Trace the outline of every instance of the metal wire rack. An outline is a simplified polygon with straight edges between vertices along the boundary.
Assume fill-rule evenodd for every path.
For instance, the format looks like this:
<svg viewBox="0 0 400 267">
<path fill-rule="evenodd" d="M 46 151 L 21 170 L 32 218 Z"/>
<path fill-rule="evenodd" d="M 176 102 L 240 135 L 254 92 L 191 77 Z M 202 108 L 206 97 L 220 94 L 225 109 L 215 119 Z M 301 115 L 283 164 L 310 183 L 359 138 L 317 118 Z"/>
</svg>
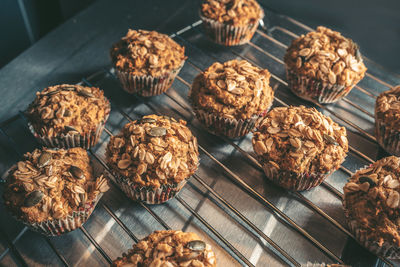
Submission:
<svg viewBox="0 0 400 267">
<path fill-rule="evenodd" d="M 376 96 L 396 83 L 400 83 L 400 78 L 382 71 L 368 59 L 364 58 L 369 71 L 363 81 L 359 83 L 347 97 L 333 105 L 326 105 L 307 103 L 293 96 L 288 90 L 282 59 L 290 40 L 313 29 L 293 19 L 267 10 L 266 28 L 263 24 L 257 31 L 251 42 L 245 46 L 228 48 L 213 44 L 205 38 L 200 29 L 201 21 L 195 22 L 170 36 L 186 47 L 187 61 L 172 87 L 164 94 L 150 99 L 128 95 L 122 91 L 112 69 L 103 69 L 84 79 L 79 83 L 101 87 L 112 102 L 112 111 L 99 145 L 89 151 L 98 170 L 108 173 L 112 182 L 112 188 L 103 198 L 87 223 L 78 230 L 61 237 L 44 237 L 30 231 L 23 225 L 14 223 L 13 219 L 7 215 L 0 219 L 0 265 L 33 266 L 48 265 L 57 266 L 89 266 L 106 265 L 140 239 L 158 229 L 180 229 L 199 232 L 214 247 L 220 266 L 246 265 L 251 266 L 297 266 L 308 261 L 346 263 L 362 266 L 387 265 L 392 266 L 396 264 L 374 256 L 356 244 L 353 236 L 347 229 L 341 209 L 342 187 L 353 171 L 371 162 L 382 154 L 373 135 L 373 108 Z M 269 69 L 272 75 L 271 84 L 275 91 L 275 106 L 304 104 L 314 106 L 348 129 L 350 144 L 350 153 L 343 165 L 319 187 L 307 192 L 287 192 L 264 180 L 261 166 L 254 156 L 251 146 L 251 137 L 234 140 L 213 136 L 205 132 L 194 117 L 187 100 L 187 92 L 195 75 L 215 61 L 225 61 L 234 58 L 241 58 L 261 67 Z M 104 151 L 108 139 L 126 123 L 149 113 L 164 114 L 184 119 L 198 138 L 201 157 L 200 169 L 177 197 L 165 204 L 154 206 L 129 201 L 114 183 L 114 179 L 104 161 Z M 5 155 L 1 159 L 4 171 L 19 158 L 23 152 L 31 150 L 38 145 L 30 134 L 22 113 L 0 123 L 0 151 Z"/>
</svg>

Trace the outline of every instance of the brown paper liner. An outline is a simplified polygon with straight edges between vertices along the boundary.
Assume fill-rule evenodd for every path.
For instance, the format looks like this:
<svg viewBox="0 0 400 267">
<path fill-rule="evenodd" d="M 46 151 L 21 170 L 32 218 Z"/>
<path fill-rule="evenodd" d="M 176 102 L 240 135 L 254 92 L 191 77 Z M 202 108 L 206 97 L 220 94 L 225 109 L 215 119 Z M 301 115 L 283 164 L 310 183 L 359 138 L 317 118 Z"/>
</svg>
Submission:
<svg viewBox="0 0 400 267">
<path fill-rule="evenodd" d="M 259 24 L 258 20 L 256 24 L 252 24 L 244 26 L 236 26 L 224 24 L 208 18 L 203 16 L 199 11 L 199 16 L 203 22 L 203 26 L 205 30 L 206 35 L 212 40 L 217 43 L 221 45 L 230 46 L 242 45 L 248 43 L 251 39 L 256 31 Z M 262 10 L 262 16 L 261 14 L 260 19 L 264 18 L 264 13 Z"/>
<path fill-rule="evenodd" d="M 283 170 L 278 170 L 275 168 L 271 168 L 271 166 L 267 164 L 263 164 L 263 169 L 266 175 L 266 177 L 274 183 L 286 189 L 293 191 L 299 191 L 308 190 L 319 185 L 329 176 L 331 172 L 326 174 L 316 173 L 296 173 L 291 171 Z"/>
<path fill-rule="evenodd" d="M 389 153 L 393 155 L 400 156 L 400 133 L 399 131 L 395 129 L 391 129 L 389 126 L 387 127 L 384 122 L 383 122 L 375 116 L 375 133 L 377 141 L 382 148 Z"/>
<path fill-rule="evenodd" d="M 183 66 L 185 61 L 183 61 L 180 67 L 165 74 L 159 77 L 147 76 L 133 75 L 128 72 L 119 71 L 116 67 L 115 72 L 122 85 L 122 88 L 127 92 L 132 94 L 135 93 L 142 96 L 147 97 L 159 95 L 167 91 L 171 86 L 174 80 L 179 72 Z"/>
<path fill-rule="evenodd" d="M 329 83 L 309 78 L 305 76 L 300 75 L 293 71 L 289 70 L 286 67 L 286 72 L 288 84 L 291 91 L 299 97 L 305 100 L 313 102 L 323 103 L 332 103 L 337 101 L 349 94 L 349 93 L 355 84 L 347 87 L 337 84 L 333 85 Z"/>
<path fill-rule="evenodd" d="M 262 119 L 265 114 L 268 110 L 259 115 L 254 116 L 248 119 L 238 119 L 222 117 L 206 111 L 196 108 L 192 103 L 193 110 L 198 120 L 205 126 L 206 130 L 214 135 L 225 136 L 229 138 L 236 138 L 244 136 L 248 134 L 251 130 L 255 128 Z"/>
<path fill-rule="evenodd" d="M 186 183 L 186 179 L 185 179 L 178 183 L 172 184 L 165 184 L 158 188 L 146 187 L 142 187 L 137 185 L 128 179 L 116 173 L 113 174 L 116 179 L 116 183 L 125 194 L 131 199 L 135 201 L 140 201 L 144 202 L 148 204 L 160 204 L 165 202 L 169 200 L 179 193 L 180 191 Z"/>
<path fill-rule="evenodd" d="M 356 241 L 361 245 L 373 253 L 377 255 L 392 259 L 400 259 L 400 247 L 393 246 L 393 245 L 386 241 L 380 246 L 378 240 L 368 240 L 366 231 L 362 230 L 361 226 L 357 220 L 351 217 L 346 201 L 346 198 L 344 197 L 342 202 L 347 223 L 350 230 L 355 237 Z"/>
</svg>

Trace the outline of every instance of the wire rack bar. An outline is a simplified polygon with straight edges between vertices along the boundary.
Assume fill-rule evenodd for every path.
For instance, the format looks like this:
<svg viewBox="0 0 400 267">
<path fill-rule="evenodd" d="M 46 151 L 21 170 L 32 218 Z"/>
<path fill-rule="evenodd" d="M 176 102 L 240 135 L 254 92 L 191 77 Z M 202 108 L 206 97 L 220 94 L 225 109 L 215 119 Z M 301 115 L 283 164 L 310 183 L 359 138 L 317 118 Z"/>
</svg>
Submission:
<svg viewBox="0 0 400 267">
<path fill-rule="evenodd" d="M 27 230 L 28 228 L 25 226 L 16 237 L 12 240 L 9 239 L 7 235 L 3 230 L 4 229 L 0 229 L 0 233 L 4 238 L 7 244 L 7 248 L 5 250 L 0 256 L 0 261 L 11 251 L 17 258 L 20 262 L 22 266 L 28 266 L 28 265 L 18 250 L 15 246 L 15 244 L 19 239 Z"/>
<path fill-rule="evenodd" d="M 179 203 L 183 206 L 204 225 L 216 236 L 231 250 L 245 263 L 249 266 L 254 266 L 247 258 L 232 245 L 212 226 L 205 220 L 191 207 L 179 196 L 175 196 L 175 197 Z"/>
<path fill-rule="evenodd" d="M 255 231 L 280 253 L 288 260 L 293 264 L 296 266 L 300 266 L 300 264 L 294 259 L 285 251 L 271 239 L 261 230 L 256 226 L 249 220 L 240 212 L 235 208 L 219 194 L 213 189 L 202 179 L 196 174 L 194 174 L 193 177 L 210 192 L 231 211 L 242 220 L 250 227 Z"/>
<path fill-rule="evenodd" d="M 79 228 L 81 231 L 92 244 L 93 245 L 94 245 L 97 250 L 107 261 L 110 265 L 112 262 L 112 260 L 108 255 L 97 242 L 91 235 L 84 227 L 81 227 Z"/>
</svg>

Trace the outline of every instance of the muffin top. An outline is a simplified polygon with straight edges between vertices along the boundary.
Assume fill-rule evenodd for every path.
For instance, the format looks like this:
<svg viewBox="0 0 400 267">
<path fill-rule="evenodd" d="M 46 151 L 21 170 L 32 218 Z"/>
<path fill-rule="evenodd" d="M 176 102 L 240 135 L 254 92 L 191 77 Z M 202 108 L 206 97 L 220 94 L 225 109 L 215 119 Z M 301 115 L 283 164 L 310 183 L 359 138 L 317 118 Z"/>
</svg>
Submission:
<svg viewBox="0 0 400 267">
<path fill-rule="evenodd" d="M 244 60 L 231 60 L 222 64 L 217 62 L 212 65 L 194 79 L 192 87 L 189 94 L 189 97 L 194 107 L 212 113 L 228 118 L 243 119 L 247 119 L 261 114 L 267 111 L 272 104 L 274 93 L 269 84 L 270 72 L 266 69 L 261 69 Z"/>
<path fill-rule="evenodd" d="M 126 124 L 118 135 L 111 137 L 110 141 L 107 146 L 107 150 L 106 154 L 108 163 L 114 172 L 128 179 L 136 185 L 157 188 L 164 184 L 176 184 L 193 175 L 199 163 L 197 140 L 186 126 L 186 122 L 182 120 L 176 121 L 175 119 L 164 116 L 150 115 Z"/>
<path fill-rule="evenodd" d="M 376 119 L 380 120 L 380 121 L 385 123 L 386 126 L 392 129 L 400 130 L 400 85 L 398 85 L 389 90 L 384 92 L 379 95 L 376 101 L 375 110 Z"/>
<path fill-rule="evenodd" d="M 202 3 L 201 10 L 201 14 L 205 17 L 221 23 L 227 24 L 235 26 L 246 26 L 257 23 L 257 21 L 263 17 L 263 11 L 257 1 L 253 0 L 206 0 Z"/>
<path fill-rule="evenodd" d="M 97 198 L 99 194 L 108 191 L 108 186 L 107 181 L 102 175 L 98 178 L 94 177 L 91 165 L 86 150 L 79 148 L 72 148 L 68 150 L 61 149 L 55 150 L 44 148 L 42 150 L 37 149 L 30 153 L 26 153 L 21 161 L 9 171 L 5 186 L 4 199 L 6 205 L 18 218 L 31 223 L 36 223 L 54 219 L 59 219 L 64 217 L 74 211 L 79 211 L 84 209 L 87 202 L 88 204 Z"/>
<path fill-rule="evenodd" d="M 345 86 L 350 86 L 355 84 L 363 78 L 367 69 L 364 64 L 358 46 L 350 39 L 344 37 L 338 32 L 329 29 L 325 27 L 319 26 L 316 31 L 310 32 L 295 39 L 287 50 L 284 59 L 288 69 L 298 74 L 307 76 L 309 78 L 332 84 L 337 84 Z"/>
<path fill-rule="evenodd" d="M 185 48 L 181 46 L 165 34 L 162 34 L 155 31 L 137 30 L 129 29 L 125 37 L 113 45 L 110 52 L 112 61 L 114 65 L 119 71 L 128 72 L 134 75 L 149 76 L 157 77 L 165 74 L 182 66 L 186 58 L 184 54 Z"/>
<path fill-rule="evenodd" d="M 46 88 L 41 92 L 37 92 L 35 100 L 31 103 L 26 112 L 26 115 L 37 133 L 43 136 L 53 137 L 64 134 L 73 133 L 77 133 L 84 134 L 96 130 L 99 124 L 103 123 L 107 118 L 110 111 L 110 103 L 104 96 L 103 91 L 95 87 L 87 87 L 76 85 L 63 84 Z"/>
<path fill-rule="evenodd" d="M 260 124 L 254 134 L 252 141 L 254 149 L 260 160 L 264 164 L 269 164 L 271 168 L 281 169 L 298 173 L 327 173 L 337 169 L 344 160 L 348 149 L 348 142 L 345 128 L 341 127 L 330 118 L 320 113 L 314 108 L 307 108 L 303 106 L 296 107 L 280 107 L 272 109 L 266 116 Z"/>
<path fill-rule="evenodd" d="M 381 245 L 384 241 L 391 243 L 396 246 L 400 246 L 400 211 L 399 206 L 400 194 L 400 157 L 390 156 L 377 161 L 366 168 L 360 170 L 355 173 L 344 187 L 344 204 L 350 220 L 356 220 L 361 230 L 367 234 L 367 239 L 376 241 Z"/>
<path fill-rule="evenodd" d="M 130 250 L 121 257 L 115 260 L 112 265 L 116 267 L 131 266 L 188 266 L 192 267 L 196 266 L 211 267 L 216 267 L 216 258 L 214 253 L 211 249 L 211 246 L 200 240 L 199 236 L 195 233 L 178 231 L 176 230 L 165 230 L 163 231 L 156 231 L 140 241 Z"/>
</svg>

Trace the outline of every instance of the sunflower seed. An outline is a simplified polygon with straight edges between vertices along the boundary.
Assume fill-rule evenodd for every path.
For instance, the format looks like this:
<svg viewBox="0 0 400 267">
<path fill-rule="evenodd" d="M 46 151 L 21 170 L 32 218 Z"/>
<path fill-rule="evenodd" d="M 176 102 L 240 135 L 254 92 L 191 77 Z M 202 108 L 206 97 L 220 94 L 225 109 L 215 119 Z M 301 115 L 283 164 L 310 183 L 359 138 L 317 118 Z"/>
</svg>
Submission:
<svg viewBox="0 0 400 267">
<path fill-rule="evenodd" d="M 162 127 L 155 127 L 151 128 L 149 132 L 147 133 L 151 136 L 156 137 L 160 137 L 166 135 L 166 129 Z"/>
<path fill-rule="evenodd" d="M 256 141 L 254 145 L 254 149 L 257 155 L 261 155 L 267 152 L 267 148 L 263 142 L 261 141 Z"/>
<path fill-rule="evenodd" d="M 61 90 L 60 89 L 56 89 L 56 90 L 49 92 L 45 95 L 49 96 L 54 95 L 60 92 Z"/>
<path fill-rule="evenodd" d="M 85 97 L 91 98 L 96 97 L 90 92 L 85 90 L 82 90 L 78 91 L 78 94 Z"/>
<path fill-rule="evenodd" d="M 397 208 L 399 206 L 400 196 L 398 192 L 396 191 L 391 191 L 387 199 L 386 204 L 391 208 Z"/>
<path fill-rule="evenodd" d="M 71 126 L 64 126 L 64 129 L 68 132 L 80 132 L 78 130 Z"/>
<path fill-rule="evenodd" d="M 73 176 L 74 177 L 79 180 L 81 179 L 85 179 L 85 175 L 83 171 L 83 170 L 78 167 L 74 166 L 70 166 L 69 171 Z"/>
<path fill-rule="evenodd" d="M 49 162 L 50 162 L 52 158 L 52 154 L 51 154 L 47 152 L 43 152 L 40 156 L 38 160 L 38 164 L 36 165 L 40 168 L 42 168 L 49 164 Z"/>
<path fill-rule="evenodd" d="M 323 134 L 324 139 L 328 144 L 332 144 L 336 146 L 338 146 L 339 145 L 334 138 L 327 134 Z"/>
<path fill-rule="evenodd" d="M 359 177 L 359 182 L 362 184 L 366 182 L 369 183 L 369 184 L 371 188 L 376 186 L 377 184 L 377 180 L 367 176 L 361 176 L 363 177 Z"/>
<path fill-rule="evenodd" d="M 62 90 L 65 91 L 75 91 L 75 87 L 62 87 Z"/>
<path fill-rule="evenodd" d="M 156 122 L 156 120 L 152 118 L 142 118 L 140 121 L 140 123 L 152 123 Z"/>
<path fill-rule="evenodd" d="M 41 202 L 44 196 L 43 192 L 38 190 L 32 192 L 25 198 L 24 202 L 24 206 L 27 207 L 32 207 L 36 205 Z"/>
<path fill-rule="evenodd" d="M 188 241 L 187 246 L 188 248 L 193 251 L 204 251 L 204 250 L 206 246 L 206 245 L 203 241 L 199 240 L 194 240 L 189 242 Z"/>
</svg>

